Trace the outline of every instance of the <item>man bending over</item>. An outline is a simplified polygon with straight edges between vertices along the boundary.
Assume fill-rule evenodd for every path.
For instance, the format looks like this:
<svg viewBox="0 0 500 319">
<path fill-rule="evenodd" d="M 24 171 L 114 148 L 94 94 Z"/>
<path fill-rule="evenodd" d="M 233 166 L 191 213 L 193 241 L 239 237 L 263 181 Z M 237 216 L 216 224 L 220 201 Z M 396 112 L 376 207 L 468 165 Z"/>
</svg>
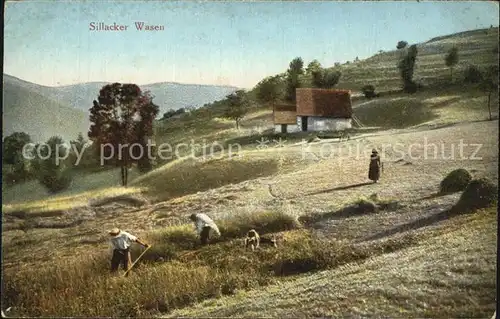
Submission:
<svg viewBox="0 0 500 319">
<path fill-rule="evenodd" d="M 217 226 L 211 218 L 205 214 L 201 213 L 197 214 L 191 214 L 190 219 L 194 222 L 197 233 L 200 238 L 202 246 L 208 243 L 211 231 L 214 231 L 217 236 L 221 235 L 219 230 Z"/>
</svg>

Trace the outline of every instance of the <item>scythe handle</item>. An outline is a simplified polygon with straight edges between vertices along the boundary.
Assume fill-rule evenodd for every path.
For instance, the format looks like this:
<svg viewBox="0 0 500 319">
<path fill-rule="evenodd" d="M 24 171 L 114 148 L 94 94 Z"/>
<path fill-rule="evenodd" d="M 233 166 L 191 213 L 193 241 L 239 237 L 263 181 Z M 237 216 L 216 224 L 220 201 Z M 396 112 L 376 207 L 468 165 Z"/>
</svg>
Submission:
<svg viewBox="0 0 500 319">
<path fill-rule="evenodd" d="M 123 276 L 125 277 L 134 266 L 141 258 L 152 246 L 151 245 L 147 247 L 140 255 L 132 264 L 127 270 L 124 274 Z"/>
</svg>

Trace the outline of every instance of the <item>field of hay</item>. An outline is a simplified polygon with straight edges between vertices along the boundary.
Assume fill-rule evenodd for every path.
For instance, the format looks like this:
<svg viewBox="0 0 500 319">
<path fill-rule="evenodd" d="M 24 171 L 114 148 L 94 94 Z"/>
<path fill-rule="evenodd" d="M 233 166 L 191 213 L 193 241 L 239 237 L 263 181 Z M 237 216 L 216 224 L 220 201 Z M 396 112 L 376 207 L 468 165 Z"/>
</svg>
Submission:
<svg viewBox="0 0 500 319">
<path fill-rule="evenodd" d="M 495 203 L 471 212 L 453 210 L 463 192 L 440 193 L 440 183 L 453 169 L 464 168 L 476 179 L 486 177 L 498 186 L 498 107 L 493 108 L 493 120 L 489 119 L 486 95 L 477 86 L 428 87 L 415 94 L 390 93 L 372 100 L 356 98 L 354 111 L 365 127 L 352 132 L 351 140 L 341 142 L 335 138 L 318 138 L 313 134 L 271 135 L 272 119 L 270 110 L 256 109 L 245 119 L 241 130 L 235 130 L 232 123 L 218 118 L 186 119 L 158 125 L 156 142 L 218 141 L 226 147 L 236 142 L 242 147 L 232 155 L 222 151 L 205 158 L 188 156 L 173 160 L 144 175 L 132 174 L 129 188 L 119 187 L 119 174 L 116 169 L 75 178 L 74 187 L 56 196 L 49 196 L 41 187 L 31 182 L 2 190 L 2 310 L 9 308 L 9 316 L 168 317 L 321 317 L 366 316 L 411 317 L 492 317 L 496 302 L 497 207 Z M 153 245 L 128 278 L 109 275 L 110 254 L 106 230 L 116 226 L 137 235 Z M 219 224 L 222 236 L 206 247 L 200 247 L 188 216 L 194 212 L 206 212 Z M 372 75 L 391 90 L 391 72 L 379 74 L 379 68 L 388 68 L 392 53 L 387 52 L 362 62 L 374 69 L 342 78 L 359 87 Z M 443 48 L 459 43 L 464 51 L 471 39 L 466 37 L 457 42 L 446 38 L 424 44 L 419 62 L 437 70 Z M 255 252 L 243 249 L 243 236 L 252 227 L 265 237 L 276 236 L 279 247 L 264 246 Z M 380 182 L 374 184 L 367 179 L 369 156 L 373 148 L 378 149 L 384 164 Z M 479 54 L 463 55 L 490 65 L 493 58 L 485 52 L 491 48 L 491 34 L 481 33 L 470 35 L 479 39 Z M 133 250 L 134 260 L 144 249 L 136 245 Z M 443 80 L 448 73 L 443 69 L 436 73 Z M 498 106 L 498 94 L 494 94 L 491 103 Z M 364 69 L 351 63 L 351 71 Z"/>
</svg>

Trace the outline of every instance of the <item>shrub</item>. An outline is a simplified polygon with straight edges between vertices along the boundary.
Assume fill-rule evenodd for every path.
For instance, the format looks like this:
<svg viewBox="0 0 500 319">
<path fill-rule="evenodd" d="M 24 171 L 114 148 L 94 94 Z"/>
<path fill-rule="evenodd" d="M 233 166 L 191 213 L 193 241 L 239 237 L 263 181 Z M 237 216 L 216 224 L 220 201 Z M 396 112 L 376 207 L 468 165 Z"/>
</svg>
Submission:
<svg viewBox="0 0 500 319">
<path fill-rule="evenodd" d="M 375 92 L 375 87 L 372 85 L 365 85 L 364 87 L 363 85 L 362 91 L 365 97 L 369 99 L 376 97 L 377 97 L 377 94 Z"/>
<path fill-rule="evenodd" d="M 471 181 L 467 186 L 461 196 L 459 200 L 452 210 L 455 211 L 466 212 L 488 207 L 495 203 L 498 197 L 498 187 L 493 182 L 486 178 L 479 178 Z"/>
<path fill-rule="evenodd" d="M 471 84 L 480 83 L 483 79 L 483 75 L 479 68 L 473 65 L 470 65 L 465 69 L 464 74 L 464 82 L 467 83 Z"/>
<path fill-rule="evenodd" d="M 67 189 L 70 185 L 72 180 L 72 174 L 69 168 L 65 163 L 60 161 L 60 158 L 66 158 L 69 154 L 68 148 L 64 146 L 64 141 L 59 136 L 54 136 L 49 139 L 45 145 L 45 148 L 40 149 L 40 158 L 35 159 L 38 163 L 35 165 L 38 172 L 38 179 L 41 184 L 46 187 L 49 192 L 54 193 Z M 43 159 L 41 155 L 45 153 Z M 61 157 L 57 158 L 57 156 Z"/>
<path fill-rule="evenodd" d="M 42 174 L 39 178 L 40 183 L 47 188 L 49 192 L 54 193 L 62 191 L 66 189 L 71 185 L 72 179 L 72 174 L 68 169 L 63 171 L 48 171 Z"/>
<path fill-rule="evenodd" d="M 459 191 L 463 191 L 472 179 L 471 174 L 466 170 L 461 168 L 455 170 L 451 172 L 441 181 L 440 186 L 440 193 L 444 194 L 449 193 L 457 192 Z"/>
</svg>

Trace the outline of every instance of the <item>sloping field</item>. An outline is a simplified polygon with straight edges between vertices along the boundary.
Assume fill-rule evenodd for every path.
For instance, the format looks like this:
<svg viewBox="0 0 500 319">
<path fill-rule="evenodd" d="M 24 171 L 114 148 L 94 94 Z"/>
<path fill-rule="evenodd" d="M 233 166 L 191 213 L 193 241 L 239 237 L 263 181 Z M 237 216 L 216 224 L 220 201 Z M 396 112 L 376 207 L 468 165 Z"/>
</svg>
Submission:
<svg viewBox="0 0 500 319">
<path fill-rule="evenodd" d="M 445 64 L 444 60 L 445 54 L 453 47 L 457 47 L 459 54 L 459 63 L 454 69 L 456 80 L 463 79 L 461 72 L 469 65 L 474 65 L 479 67 L 483 70 L 493 67 L 498 68 L 498 28 L 476 30 L 456 35 L 445 36 L 417 45 L 418 53 L 414 77 L 419 82 L 424 85 L 428 85 L 450 81 L 450 70 Z M 401 87 L 401 81 L 397 67 L 397 63 L 403 51 L 394 50 L 377 54 L 367 59 L 341 66 L 342 76 L 337 86 L 344 89 L 349 89 L 360 92 L 362 86 L 371 84 L 381 91 L 397 89 Z"/>
<path fill-rule="evenodd" d="M 374 257 L 363 263 L 348 264 L 335 269 L 304 276 L 282 284 L 218 299 L 210 300 L 184 310 L 174 311 L 169 317 L 305 317 L 330 316 L 335 317 L 360 316 L 407 317 L 475 317 L 490 318 L 495 310 L 496 283 L 495 279 L 496 243 L 496 210 L 483 211 L 474 216 L 467 216 L 448 221 L 438 230 L 430 232 L 416 246 Z"/>
</svg>

